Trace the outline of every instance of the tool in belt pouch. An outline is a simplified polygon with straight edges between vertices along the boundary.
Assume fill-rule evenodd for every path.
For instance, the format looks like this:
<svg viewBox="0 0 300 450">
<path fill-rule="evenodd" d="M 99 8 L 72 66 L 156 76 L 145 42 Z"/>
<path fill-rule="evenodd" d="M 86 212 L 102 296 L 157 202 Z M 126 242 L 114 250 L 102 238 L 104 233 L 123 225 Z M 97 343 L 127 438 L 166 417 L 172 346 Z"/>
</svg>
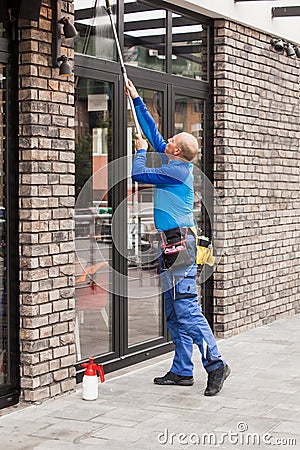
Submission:
<svg viewBox="0 0 300 450">
<path fill-rule="evenodd" d="M 213 266 L 215 262 L 215 258 L 213 255 L 213 249 L 211 241 L 206 237 L 204 236 L 197 236 L 197 249 L 196 262 L 199 266 L 200 265 L 208 264 L 209 266 Z"/>
<path fill-rule="evenodd" d="M 187 243 L 186 239 L 188 234 L 189 228 L 185 227 L 187 228 L 182 232 L 182 230 L 178 228 L 171 229 L 160 233 L 161 237 L 162 258 L 164 267 L 168 269 L 169 267 L 177 268 L 183 266 L 191 265 L 193 262 L 191 258 L 187 247 Z"/>
</svg>

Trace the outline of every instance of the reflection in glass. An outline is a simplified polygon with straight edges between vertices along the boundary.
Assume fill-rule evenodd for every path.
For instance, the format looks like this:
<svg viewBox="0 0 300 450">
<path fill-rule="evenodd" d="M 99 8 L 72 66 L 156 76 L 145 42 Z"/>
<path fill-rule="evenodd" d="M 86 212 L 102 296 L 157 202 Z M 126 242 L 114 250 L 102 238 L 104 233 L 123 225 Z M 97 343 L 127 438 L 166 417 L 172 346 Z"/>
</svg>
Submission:
<svg viewBox="0 0 300 450">
<path fill-rule="evenodd" d="M 8 3 L 7 0 L 1 0 L 0 3 L 0 38 L 5 37 L 3 38 L 7 38 L 11 37 L 12 25 L 14 21 L 10 20 L 9 9 Z"/>
<path fill-rule="evenodd" d="M 128 342 L 129 346 L 162 336 L 162 298 L 157 260 L 159 235 L 156 230 L 154 223 L 153 210 L 153 186 L 131 182 L 131 163 L 135 150 L 135 142 L 133 138 L 135 134 L 134 122 L 129 110 L 128 115 L 128 154 L 130 163 L 128 169 L 128 296 Z M 147 89 L 139 89 L 139 93 L 143 98 L 160 131 L 161 131 L 161 115 L 162 93 Z M 154 167 L 160 165 L 160 158 L 150 147 L 147 153 L 147 165 Z"/>
<path fill-rule="evenodd" d="M 6 80 L 4 66 L 0 63 L 0 385 L 7 383 L 8 371 L 7 363 L 8 351 L 8 310 L 6 284 L 6 240 L 5 217 L 5 202 L 4 179 L 4 164 L 5 142 L 6 129 L 5 102 L 5 88 Z"/>
<path fill-rule="evenodd" d="M 123 52 L 124 62 L 131 65 L 159 71 L 166 71 L 166 41 L 167 29 L 166 22 L 167 14 L 166 10 L 155 6 L 149 6 L 148 2 L 129 0 L 124 0 L 124 15 L 121 19 L 124 25 L 124 48 Z M 172 28 L 171 32 L 172 38 L 172 73 L 178 75 L 204 81 L 208 81 L 208 25 L 177 13 L 172 13 Z M 75 0 L 75 24 L 79 34 L 75 39 L 75 52 L 113 61 L 117 60 L 116 46 L 110 21 L 107 13 L 105 0 Z M 117 0 L 110 1 L 116 22 Z"/>
<path fill-rule="evenodd" d="M 124 0 L 124 61 L 128 64 L 160 71 L 165 71 L 166 48 L 165 44 L 166 40 L 166 11 L 158 8 L 147 5 L 140 1 Z"/>
<path fill-rule="evenodd" d="M 199 150 L 198 157 L 194 162 L 196 168 L 194 182 L 194 190 L 195 194 L 194 207 L 194 215 L 195 223 L 199 229 L 203 229 L 202 199 L 203 189 L 197 168 L 202 170 L 202 163 L 201 154 L 203 153 L 204 139 L 204 100 L 181 95 L 175 95 L 175 134 L 185 131 L 195 136 L 198 142 L 198 146 Z"/>
<path fill-rule="evenodd" d="M 75 135 L 76 167 L 76 198 L 77 196 L 75 219 L 76 247 L 76 343 L 78 360 L 112 351 L 112 315 L 111 276 L 111 261 L 112 247 L 111 228 L 112 206 L 109 186 L 110 180 L 107 166 L 112 157 L 112 83 L 78 78 L 76 83 Z"/>
<path fill-rule="evenodd" d="M 74 38 L 75 52 L 100 58 L 110 60 L 116 60 L 116 47 L 110 20 L 105 8 L 106 4 L 105 0 L 75 0 L 75 25 L 79 35 Z M 112 8 L 114 22 L 116 19 L 115 15 L 116 9 L 116 0 L 111 0 L 110 4 Z"/>
<path fill-rule="evenodd" d="M 200 80 L 207 80 L 207 60 L 208 62 L 207 47 L 208 41 L 207 39 L 208 29 L 206 25 L 192 19 L 173 13 L 172 16 L 172 74 L 179 75 Z"/>
<path fill-rule="evenodd" d="M 203 182 L 202 172 L 203 170 L 203 161 L 201 157 L 203 153 L 204 141 L 204 112 L 205 104 L 203 100 L 182 95 L 175 95 L 175 134 L 185 131 L 195 136 L 198 142 L 198 158 L 192 162 L 194 162 L 194 221 L 200 235 L 205 228 L 204 225 L 204 221 L 203 196 L 205 196 L 205 186 Z M 199 302 L 203 304 L 204 300 L 202 295 L 201 284 L 201 272 L 203 269 L 198 271 L 197 275 L 198 279 L 198 294 Z"/>
</svg>

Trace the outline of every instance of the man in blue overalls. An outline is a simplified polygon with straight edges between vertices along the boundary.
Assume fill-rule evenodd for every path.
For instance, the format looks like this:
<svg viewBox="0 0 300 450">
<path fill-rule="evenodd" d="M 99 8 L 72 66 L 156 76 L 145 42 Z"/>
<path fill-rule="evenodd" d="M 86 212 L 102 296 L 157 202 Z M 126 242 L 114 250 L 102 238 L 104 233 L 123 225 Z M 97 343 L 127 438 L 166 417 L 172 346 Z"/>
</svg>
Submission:
<svg viewBox="0 0 300 450">
<path fill-rule="evenodd" d="M 196 241 L 194 233 L 190 228 L 194 226 L 193 209 L 194 200 L 193 177 L 193 165 L 192 160 L 196 157 L 198 150 L 198 143 L 194 136 L 188 133 L 180 133 L 165 141 L 159 132 L 153 119 L 133 84 L 129 79 L 127 90 L 133 100 L 138 119 L 143 132 L 155 150 L 160 154 L 162 161 L 162 166 L 158 168 L 147 168 L 146 163 L 147 142 L 137 135 L 136 142 L 136 154 L 132 169 L 132 179 L 137 182 L 154 185 L 154 214 L 155 226 L 161 233 L 163 242 L 173 242 L 184 239 L 186 243 L 188 259 L 181 264 L 168 265 L 162 256 L 159 256 L 161 281 L 163 290 L 167 325 L 175 347 L 175 354 L 170 371 L 165 375 L 154 379 L 154 384 L 165 385 L 177 385 L 190 386 L 194 384 L 192 355 L 193 349 L 193 342 L 197 344 L 201 353 L 203 365 L 208 374 L 207 386 L 203 395 L 214 396 L 222 389 L 224 381 L 230 375 L 230 368 L 221 356 L 211 329 L 201 310 L 198 300 L 196 280 L 197 269 L 196 258 Z"/>
</svg>

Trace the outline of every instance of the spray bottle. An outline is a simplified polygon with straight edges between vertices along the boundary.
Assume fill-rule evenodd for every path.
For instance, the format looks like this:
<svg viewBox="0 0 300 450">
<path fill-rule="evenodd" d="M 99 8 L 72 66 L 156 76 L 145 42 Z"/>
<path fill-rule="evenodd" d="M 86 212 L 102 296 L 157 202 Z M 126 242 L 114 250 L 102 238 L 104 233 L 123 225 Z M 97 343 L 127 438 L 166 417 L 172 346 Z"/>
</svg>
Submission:
<svg viewBox="0 0 300 450">
<path fill-rule="evenodd" d="M 83 381 L 82 398 L 85 400 L 96 400 L 98 397 L 98 378 L 97 373 L 98 371 L 100 378 L 102 384 L 105 381 L 103 367 L 94 363 L 94 357 L 89 357 L 89 363 L 84 363 L 80 366 L 87 368 L 83 377 Z"/>
</svg>

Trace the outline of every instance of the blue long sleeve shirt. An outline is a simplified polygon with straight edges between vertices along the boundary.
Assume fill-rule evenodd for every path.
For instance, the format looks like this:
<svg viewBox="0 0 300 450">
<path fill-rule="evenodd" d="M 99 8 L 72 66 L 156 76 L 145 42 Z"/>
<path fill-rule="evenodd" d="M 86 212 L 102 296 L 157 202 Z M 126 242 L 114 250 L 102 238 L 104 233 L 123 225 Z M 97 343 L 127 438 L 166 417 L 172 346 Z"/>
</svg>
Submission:
<svg viewBox="0 0 300 450">
<path fill-rule="evenodd" d="M 133 162 L 132 173 L 132 179 L 137 182 L 154 185 L 154 219 L 156 228 L 160 231 L 163 231 L 178 227 L 189 227 L 194 225 L 193 214 L 194 195 L 193 184 L 194 180 L 193 173 L 193 164 L 190 162 L 184 162 L 173 160 L 169 160 L 168 156 L 164 153 L 167 143 L 160 134 L 152 117 L 148 111 L 142 99 L 139 97 L 133 100 L 138 119 L 144 134 L 147 138 L 155 150 L 160 154 L 162 161 L 162 166 L 158 168 L 150 168 L 146 166 L 146 150 L 142 149 L 137 151 L 136 155 Z"/>
</svg>

